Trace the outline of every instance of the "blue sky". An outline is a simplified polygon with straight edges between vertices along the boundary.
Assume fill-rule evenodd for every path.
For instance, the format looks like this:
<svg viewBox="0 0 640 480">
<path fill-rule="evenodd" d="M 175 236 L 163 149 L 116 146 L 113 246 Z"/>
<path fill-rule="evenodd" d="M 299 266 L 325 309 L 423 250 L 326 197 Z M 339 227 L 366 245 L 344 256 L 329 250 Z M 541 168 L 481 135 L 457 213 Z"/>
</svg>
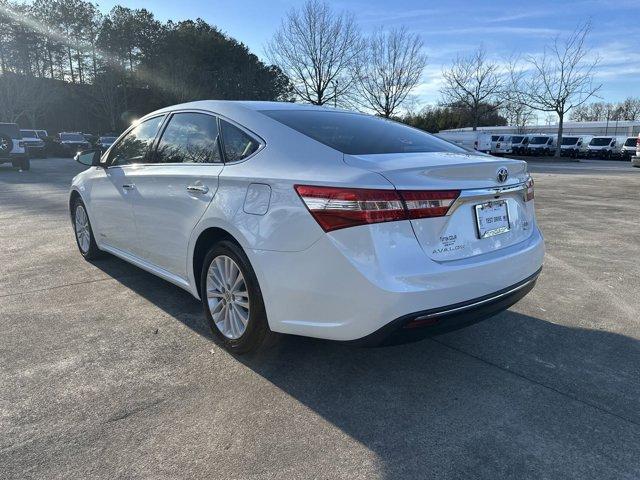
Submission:
<svg viewBox="0 0 640 480">
<path fill-rule="evenodd" d="M 596 80 L 603 85 L 600 95 L 604 101 L 617 101 L 629 96 L 640 96 L 640 0 L 530 1 L 474 1 L 454 0 L 437 2 L 420 0 L 344 0 L 328 2 L 337 10 L 349 10 L 354 14 L 364 33 L 386 26 L 404 26 L 422 36 L 429 59 L 429 64 L 416 94 L 419 105 L 437 102 L 441 70 L 457 53 L 466 54 L 482 43 L 489 54 L 502 63 L 515 54 L 523 55 L 540 53 L 545 45 L 557 35 L 569 33 L 580 22 L 591 19 L 593 29 L 588 43 L 601 58 Z M 150 1 L 132 0 L 110 1 L 100 1 L 100 8 L 106 12 L 115 4 L 151 10 L 161 20 L 176 20 L 201 17 L 248 46 L 255 54 L 264 59 L 264 45 L 276 29 L 286 11 L 292 7 L 300 5 L 303 1 L 267 0 L 156 0 Z"/>
</svg>

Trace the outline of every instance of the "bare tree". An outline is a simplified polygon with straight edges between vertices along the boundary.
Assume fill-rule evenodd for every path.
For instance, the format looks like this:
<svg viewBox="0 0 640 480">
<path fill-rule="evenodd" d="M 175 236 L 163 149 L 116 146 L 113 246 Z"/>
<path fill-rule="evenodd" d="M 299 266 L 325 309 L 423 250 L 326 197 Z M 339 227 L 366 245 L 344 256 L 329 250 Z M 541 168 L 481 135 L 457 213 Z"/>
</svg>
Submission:
<svg viewBox="0 0 640 480">
<path fill-rule="evenodd" d="M 335 13 L 328 4 L 318 0 L 309 0 L 299 9 L 291 9 L 266 47 L 266 51 L 271 61 L 280 67 L 291 79 L 296 96 L 303 101 L 318 105 L 322 105 L 328 102 L 336 103 L 345 95 L 353 90 L 357 62 L 363 48 L 363 44 L 352 13 Z"/>
<path fill-rule="evenodd" d="M 564 119 L 566 114 L 573 109 L 583 104 L 590 98 L 596 95 L 601 86 L 593 84 L 593 74 L 599 60 L 590 56 L 590 52 L 585 43 L 587 37 L 590 30 L 590 22 L 579 26 L 563 41 L 557 36 L 552 45 L 546 47 L 541 57 L 530 56 L 526 59 L 530 69 L 512 72 L 512 80 L 517 86 L 522 102 L 530 107 L 540 111 L 555 113 L 558 117 L 558 135 L 555 156 L 560 158 Z"/>
<path fill-rule="evenodd" d="M 501 105 L 503 100 L 500 94 L 504 89 L 504 78 L 500 73 L 498 64 L 489 60 L 482 45 L 472 55 L 465 57 L 458 56 L 451 66 L 443 71 L 444 86 L 440 90 L 447 105 L 462 104 L 469 108 L 473 113 L 473 130 L 476 131 L 482 117 L 497 110 Z"/>
<path fill-rule="evenodd" d="M 404 27 L 399 29 L 393 29 L 387 32 L 379 31 L 367 40 L 361 64 L 357 72 L 357 89 L 360 96 L 360 102 L 366 107 L 372 110 L 377 114 L 388 118 L 392 116 L 418 83 L 427 62 L 427 56 L 422 52 L 423 42 L 419 35 L 409 33 Z"/>
</svg>

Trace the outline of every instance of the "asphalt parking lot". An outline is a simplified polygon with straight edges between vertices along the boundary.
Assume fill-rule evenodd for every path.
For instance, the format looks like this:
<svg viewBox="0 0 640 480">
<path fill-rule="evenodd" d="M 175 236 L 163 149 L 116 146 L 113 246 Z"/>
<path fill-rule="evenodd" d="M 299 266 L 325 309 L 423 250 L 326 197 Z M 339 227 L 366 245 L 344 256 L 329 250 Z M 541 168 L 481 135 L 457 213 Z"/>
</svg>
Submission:
<svg viewBox="0 0 640 480">
<path fill-rule="evenodd" d="M 0 165 L 0 478 L 278 478 L 387 478 L 525 478 L 574 479 L 640 478 L 640 171 L 620 162 L 530 165 L 536 179 L 536 206 L 547 247 L 545 267 L 535 290 L 509 311 L 472 327 L 415 344 L 373 349 L 286 336 L 272 350 L 236 359 L 216 345 L 205 325 L 199 303 L 182 290 L 110 256 L 91 265 L 77 253 L 67 211 L 69 181 L 82 168 L 70 159 L 33 160 L 31 172 L 18 172 Z"/>
</svg>

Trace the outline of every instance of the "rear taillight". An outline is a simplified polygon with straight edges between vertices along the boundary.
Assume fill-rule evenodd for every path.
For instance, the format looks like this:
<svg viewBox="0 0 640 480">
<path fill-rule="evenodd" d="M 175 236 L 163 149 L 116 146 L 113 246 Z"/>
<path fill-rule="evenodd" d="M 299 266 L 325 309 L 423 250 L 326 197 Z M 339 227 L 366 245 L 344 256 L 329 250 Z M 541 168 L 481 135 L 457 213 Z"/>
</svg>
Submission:
<svg viewBox="0 0 640 480">
<path fill-rule="evenodd" d="M 443 191 L 401 191 L 399 192 L 404 202 L 408 218 L 413 219 L 437 217 L 446 215 L 452 203 L 456 200 L 460 193 L 460 190 L 447 190 Z"/>
<path fill-rule="evenodd" d="M 459 196 L 459 191 L 405 191 L 296 185 L 295 189 L 312 215 L 323 229 L 327 232 L 337 229 L 361 225 L 421 218 L 442 216 L 446 214 L 451 204 Z"/>
<path fill-rule="evenodd" d="M 530 201 L 534 199 L 534 183 L 533 178 L 530 177 L 527 181 L 526 184 L 526 189 L 524 197 L 525 201 L 526 202 Z"/>
</svg>

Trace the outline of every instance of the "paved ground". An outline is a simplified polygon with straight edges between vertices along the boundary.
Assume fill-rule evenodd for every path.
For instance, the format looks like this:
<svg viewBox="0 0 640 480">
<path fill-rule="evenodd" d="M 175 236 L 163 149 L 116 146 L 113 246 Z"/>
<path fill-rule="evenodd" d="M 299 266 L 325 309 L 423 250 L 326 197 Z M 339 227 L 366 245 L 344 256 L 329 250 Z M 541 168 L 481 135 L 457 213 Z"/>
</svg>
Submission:
<svg viewBox="0 0 640 480">
<path fill-rule="evenodd" d="M 544 272 L 536 289 L 510 311 L 473 327 L 419 343 L 381 349 L 361 349 L 289 336 L 267 353 L 235 359 L 221 349 L 206 331 L 198 302 L 179 289 L 112 257 L 90 265 L 77 254 L 67 214 L 67 186 L 79 166 L 70 160 L 34 160 L 31 173 L 0 168 L 0 478 L 346 478 L 481 478 L 636 479 L 640 477 L 640 171 L 614 162 L 567 165 L 534 165 L 537 207 L 548 250 Z"/>
</svg>

